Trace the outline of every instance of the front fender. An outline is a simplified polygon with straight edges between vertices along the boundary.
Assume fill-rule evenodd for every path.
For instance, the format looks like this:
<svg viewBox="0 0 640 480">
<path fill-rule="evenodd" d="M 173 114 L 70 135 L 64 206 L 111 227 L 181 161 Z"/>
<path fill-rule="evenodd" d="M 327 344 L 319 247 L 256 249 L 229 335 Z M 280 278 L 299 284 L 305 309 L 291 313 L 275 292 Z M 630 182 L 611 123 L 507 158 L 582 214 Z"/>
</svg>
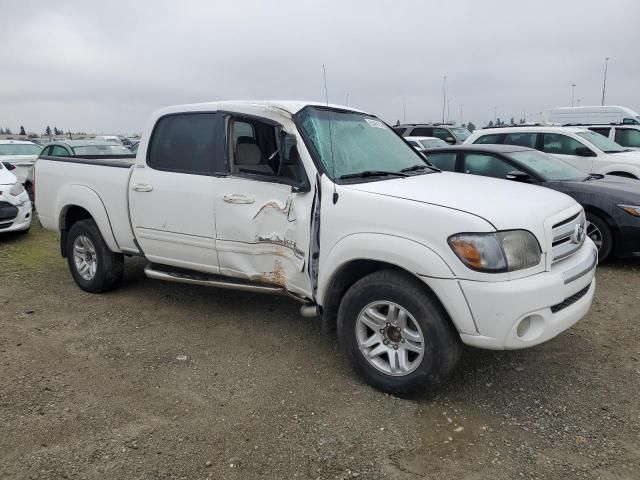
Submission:
<svg viewBox="0 0 640 480">
<path fill-rule="evenodd" d="M 339 240 L 331 249 L 320 265 L 318 283 L 318 298 L 322 299 L 335 273 L 339 271 L 342 266 L 353 260 L 372 260 L 392 264 L 418 276 L 445 278 L 454 278 L 454 273 L 446 263 L 435 251 L 420 243 L 401 237 L 387 234 L 367 233 L 360 233 L 346 236 Z"/>
<path fill-rule="evenodd" d="M 77 184 L 68 184 L 60 191 L 56 200 L 56 211 L 59 212 L 58 225 L 58 232 L 64 229 L 66 214 L 70 207 L 76 206 L 85 209 L 91 216 L 95 222 L 105 242 L 111 251 L 116 252 L 121 252 L 120 248 L 117 242 L 104 204 L 98 194 L 92 189 L 86 186 Z"/>
</svg>

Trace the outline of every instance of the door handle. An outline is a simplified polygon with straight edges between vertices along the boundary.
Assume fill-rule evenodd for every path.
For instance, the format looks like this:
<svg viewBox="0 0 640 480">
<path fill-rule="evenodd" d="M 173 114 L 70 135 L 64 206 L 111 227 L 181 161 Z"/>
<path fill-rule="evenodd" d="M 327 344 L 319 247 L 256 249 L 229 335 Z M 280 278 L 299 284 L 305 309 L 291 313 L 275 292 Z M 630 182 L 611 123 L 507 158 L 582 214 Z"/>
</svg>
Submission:
<svg viewBox="0 0 640 480">
<path fill-rule="evenodd" d="M 154 189 L 153 188 L 151 185 L 147 184 L 134 184 L 133 186 L 133 190 L 139 192 L 150 192 Z"/>
<path fill-rule="evenodd" d="M 250 204 L 254 203 L 255 199 L 241 194 L 228 194 L 223 196 L 223 200 L 228 203 L 239 204 Z"/>
</svg>

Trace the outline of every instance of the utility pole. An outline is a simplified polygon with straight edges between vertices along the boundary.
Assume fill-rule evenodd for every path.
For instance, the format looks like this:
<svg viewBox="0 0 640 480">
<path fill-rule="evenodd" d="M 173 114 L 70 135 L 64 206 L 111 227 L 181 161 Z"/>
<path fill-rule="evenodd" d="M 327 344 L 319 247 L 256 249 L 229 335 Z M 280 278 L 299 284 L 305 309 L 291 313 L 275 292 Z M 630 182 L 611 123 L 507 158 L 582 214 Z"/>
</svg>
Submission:
<svg viewBox="0 0 640 480">
<path fill-rule="evenodd" d="M 463 123 L 463 119 L 462 112 L 463 105 L 461 104 L 460 104 L 460 125 L 464 124 Z"/>
<path fill-rule="evenodd" d="M 346 98 L 346 106 L 349 107 L 350 105 L 350 97 L 348 92 L 347 91 Z"/>
<path fill-rule="evenodd" d="M 497 123 L 497 108 L 498 107 L 494 106 L 494 123 Z"/>
<path fill-rule="evenodd" d="M 448 124 L 450 120 L 450 100 L 447 100 L 447 110 L 446 123 Z"/>
<path fill-rule="evenodd" d="M 442 123 L 445 123 L 445 119 L 446 99 L 446 81 L 447 77 L 445 74 L 443 77 L 443 102 L 442 119 Z"/>
<path fill-rule="evenodd" d="M 601 105 L 604 106 L 605 100 L 606 87 L 607 73 L 607 69 L 608 65 L 609 57 L 606 57 L 605 60 L 604 76 L 603 83 L 602 96 Z"/>
<path fill-rule="evenodd" d="M 576 83 L 572 84 L 572 97 L 571 106 L 574 107 L 575 91 Z"/>
<path fill-rule="evenodd" d="M 406 124 L 406 97 L 403 97 L 403 124 Z"/>
</svg>

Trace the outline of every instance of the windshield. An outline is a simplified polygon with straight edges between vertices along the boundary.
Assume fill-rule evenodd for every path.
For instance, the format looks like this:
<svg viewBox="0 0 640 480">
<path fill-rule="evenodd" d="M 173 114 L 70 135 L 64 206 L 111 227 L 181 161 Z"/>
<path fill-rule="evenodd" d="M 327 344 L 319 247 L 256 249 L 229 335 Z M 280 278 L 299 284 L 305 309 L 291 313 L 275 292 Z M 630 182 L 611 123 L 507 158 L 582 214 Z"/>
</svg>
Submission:
<svg viewBox="0 0 640 480">
<path fill-rule="evenodd" d="M 450 129 L 458 140 L 463 141 L 467 139 L 471 134 L 471 132 L 467 129 L 463 127 L 455 127 L 457 128 L 452 128 Z"/>
<path fill-rule="evenodd" d="M 614 153 L 621 152 L 625 151 L 625 148 L 606 137 L 597 133 L 590 131 L 586 132 L 580 132 L 576 134 L 588 141 L 594 145 L 599 149 L 606 153 Z"/>
<path fill-rule="evenodd" d="M 431 148 L 435 147 L 450 146 L 446 142 L 440 139 L 434 138 L 432 139 L 426 139 L 420 140 L 420 142 L 423 146 L 425 148 Z"/>
<path fill-rule="evenodd" d="M 127 148 L 123 146 L 115 145 L 93 145 L 81 146 L 73 147 L 74 154 L 79 156 L 86 155 L 132 155 L 131 151 Z"/>
<path fill-rule="evenodd" d="M 0 155 L 39 155 L 42 148 L 35 144 L 0 144 Z"/>
<path fill-rule="evenodd" d="M 377 118 L 358 113 L 332 110 L 320 107 L 305 107 L 297 116 L 300 127 L 311 142 L 318 157 L 330 178 L 335 179 L 345 175 L 351 175 L 369 171 L 400 172 L 404 169 L 418 165 L 426 165 L 424 158 L 405 142 L 390 128 Z M 426 168 L 415 173 L 428 173 L 434 171 Z M 330 131 L 332 140 L 330 143 Z"/>
<path fill-rule="evenodd" d="M 546 180 L 551 181 L 576 180 L 581 180 L 585 178 L 586 174 L 560 159 L 538 151 L 532 150 L 521 151 L 506 153 L 507 156 L 529 168 Z"/>
</svg>

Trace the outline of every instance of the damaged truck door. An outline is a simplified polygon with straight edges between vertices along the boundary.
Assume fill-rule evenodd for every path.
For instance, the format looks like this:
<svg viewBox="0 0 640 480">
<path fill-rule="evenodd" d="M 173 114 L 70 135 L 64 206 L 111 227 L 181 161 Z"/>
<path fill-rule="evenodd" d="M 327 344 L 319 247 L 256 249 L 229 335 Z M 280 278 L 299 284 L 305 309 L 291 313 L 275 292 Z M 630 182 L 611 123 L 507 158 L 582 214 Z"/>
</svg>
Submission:
<svg viewBox="0 0 640 480">
<path fill-rule="evenodd" d="M 268 119 L 250 116 L 228 115 L 226 122 L 229 175 L 214 196 L 217 225 L 217 249 L 222 274 L 281 286 L 292 292 L 306 296 L 310 290 L 309 278 L 305 270 L 309 238 L 309 213 L 313 199 L 310 193 L 309 182 L 299 155 L 294 135 L 286 133 L 283 126 Z"/>
</svg>

